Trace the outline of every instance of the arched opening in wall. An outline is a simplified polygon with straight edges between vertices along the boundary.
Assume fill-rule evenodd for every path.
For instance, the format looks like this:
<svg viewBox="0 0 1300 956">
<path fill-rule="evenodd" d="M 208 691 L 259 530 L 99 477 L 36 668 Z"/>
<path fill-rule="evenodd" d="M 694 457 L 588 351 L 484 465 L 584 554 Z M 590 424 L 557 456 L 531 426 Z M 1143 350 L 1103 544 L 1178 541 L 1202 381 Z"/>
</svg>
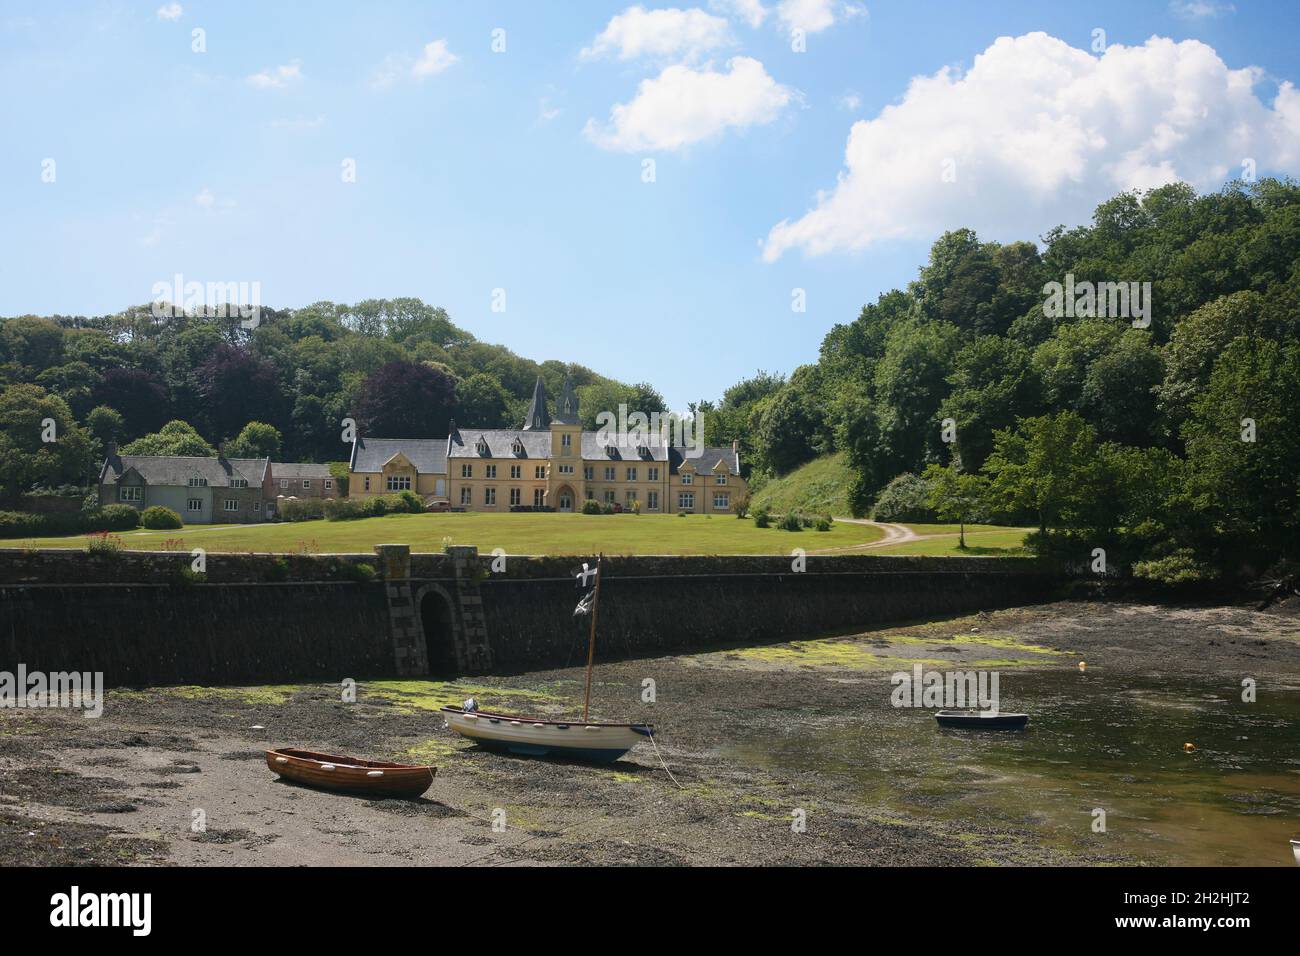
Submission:
<svg viewBox="0 0 1300 956">
<path fill-rule="evenodd" d="M 446 598 L 436 590 L 428 590 L 420 601 L 420 616 L 422 623 L 430 675 L 437 679 L 450 679 L 457 676 L 457 665 L 455 649 L 455 637 L 452 610 Z"/>
</svg>

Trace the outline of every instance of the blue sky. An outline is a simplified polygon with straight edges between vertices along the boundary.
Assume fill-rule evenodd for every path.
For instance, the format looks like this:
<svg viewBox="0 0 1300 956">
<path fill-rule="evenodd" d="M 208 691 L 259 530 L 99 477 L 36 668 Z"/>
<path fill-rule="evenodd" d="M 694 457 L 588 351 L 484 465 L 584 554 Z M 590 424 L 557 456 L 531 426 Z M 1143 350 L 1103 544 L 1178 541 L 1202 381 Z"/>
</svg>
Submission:
<svg viewBox="0 0 1300 956">
<path fill-rule="evenodd" d="M 786 373 L 815 357 L 824 332 L 885 290 L 908 282 L 941 229 L 970 224 L 990 239 L 1036 238 L 1057 222 L 1075 223 L 1119 188 L 1185 178 L 1204 190 L 1239 175 L 1249 160 L 1261 177 L 1300 167 L 1300 94 L 1296 94 L 1300 5 L 1280 2 L 894 3 L 829 0 L 699 0 L 699 4 L 509 3 L 155 3 L 0 4 L 0 117 L 6 146 L 0 152 L 0 314 L 97 314 L 148 301 L 154 284 L 181 272 L 189 281 L 259 281 L 264 304 L 280 307 L 410 295 L 445 307 L 460 326 L 531 358 L 576 361 L 626 381 L 652 381 L 675 408 L 712 396 L 759 368 Z M 795 289 L 805 290 L 806 312 L 791 310 Z M 494 289 L 505 289 L 505 312 L 492 311 Z M 356 182 L 343 182 L 344 161 L 355 160 Z M 492 51 L 495 29 L 504 30 L 505 52 Z M 206 51 L 191 50 L 198 28 Z"/>
</svg>

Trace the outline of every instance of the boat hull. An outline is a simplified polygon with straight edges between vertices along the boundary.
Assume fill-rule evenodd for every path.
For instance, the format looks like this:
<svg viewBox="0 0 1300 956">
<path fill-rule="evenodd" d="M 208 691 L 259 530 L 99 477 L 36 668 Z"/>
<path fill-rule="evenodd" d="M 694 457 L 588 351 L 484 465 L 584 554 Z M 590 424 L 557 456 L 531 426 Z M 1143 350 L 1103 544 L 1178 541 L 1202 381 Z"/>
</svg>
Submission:
<svg viewBox="0 0 1300 956">
<path fill-rule="evenodd" d="M 989 730 L 1021 730 L 1027 725 L 1029 718 L 1027 714 L 974 712 L 938 711 L 935 717 L 940 726 L 950 728 Z"/>
<path fill-rule="evenodd" d="M 464 711 L 460 708 L 442 707 L 449 728 L 487 749 L 524 756 L 551 756 L 606 764 L 618 759 L 639 742 L 653 734 L 653 726 L 645 724 L 566 723 L 514 715 Z"/>
<path fill-rule="evenodd" d="M 302 750 L 285 748 L 266 752 L 268 768 L 284 779 L 321 789 L 367 796 L 415 798 L 424 793 L 433 782 L 436 768 L 431 766 L 412 766 Z"/>
</svg>

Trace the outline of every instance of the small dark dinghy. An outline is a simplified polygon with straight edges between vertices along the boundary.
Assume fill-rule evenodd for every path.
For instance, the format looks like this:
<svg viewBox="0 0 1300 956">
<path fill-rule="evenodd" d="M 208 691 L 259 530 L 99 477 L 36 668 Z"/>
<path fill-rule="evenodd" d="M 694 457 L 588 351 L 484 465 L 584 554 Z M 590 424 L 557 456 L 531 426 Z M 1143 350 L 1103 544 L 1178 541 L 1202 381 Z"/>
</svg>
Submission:
<svg viewBox="0 0 1300 956">
<path fill-rule="evenodd" d="M 1019 730 L 1025 727 L 1029 719 L 1028 714 L 1018 713 L 1006 713 L 971 710 L 942 710 L 935 713 L 936 719 L 941 727 L 987 730 Z"/>
<path fill-rule="evenodd" d="M 313 787 L 369 796 L 418 797 L 432 784 L 437 769 L 432 766 L 413 766 L 295 749 L 284 748 L 265 752 L 269 769 L 281 777 Z"/>
</svg>

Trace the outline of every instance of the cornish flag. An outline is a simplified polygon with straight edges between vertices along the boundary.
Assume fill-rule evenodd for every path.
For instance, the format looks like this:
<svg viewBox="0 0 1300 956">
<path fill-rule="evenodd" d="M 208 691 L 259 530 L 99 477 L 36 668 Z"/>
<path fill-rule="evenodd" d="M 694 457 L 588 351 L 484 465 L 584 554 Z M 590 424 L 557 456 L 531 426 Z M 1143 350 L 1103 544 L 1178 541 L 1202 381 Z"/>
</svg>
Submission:
<svg viewBox="0 0 1300 956">
<path fill-rule="evenodd" d="M 590 614 L 594 598 L 594 592 L 596 577 L 599 570 L 584 563 L 581 571 L 574 573 L 578 588 L 581 593 L 580 599 L 574 611 L 574 617 Z"/>
</svg>

